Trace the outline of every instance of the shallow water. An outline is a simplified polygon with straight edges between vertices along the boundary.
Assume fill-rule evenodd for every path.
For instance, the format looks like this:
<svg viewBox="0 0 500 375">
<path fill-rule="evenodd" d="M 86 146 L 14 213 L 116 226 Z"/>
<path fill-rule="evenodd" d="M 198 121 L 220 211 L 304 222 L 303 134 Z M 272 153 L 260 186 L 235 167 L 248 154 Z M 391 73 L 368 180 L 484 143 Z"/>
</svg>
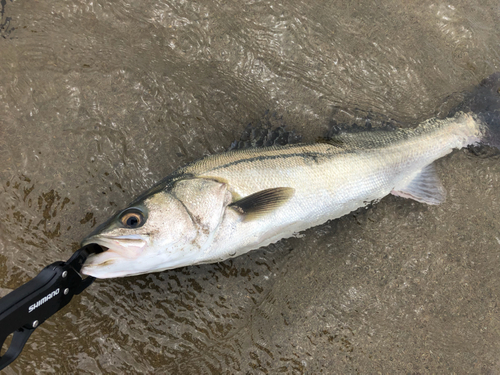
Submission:
<svg viewBox="0 0 500 375">
<path fill-rule="evenodd" d="M 446 115 L 461 99 L 463 93 L 500 68 L 500 9 L 497 1 L 416 2 L 412 4 L 339 1 L 243 2 L 92 1 L 23 2 L 7 0 L 1 4 L 0 21 L 0 207 L 5 216 L 0 223 L 0 287 L 4 294 L 37 274 L 44 265 L 69 257 L 83 237 L 118 208 L 180 166 L 199 157 L 228 149 L 250 123 L 284 124 L 307 142 L 328 134 L 334 124 L 382 125 L 412 126 L 427 118 Z M 219 264 L 197 266 L 131 278 L 99 281 L 35 332 L 22 354 L 4 373 L 252 373 L 500 373 L 500 225 L 497 218 L 500 207 L 500 165 L 498 155 L 480 158 L 462 149 L 436 163 L 448 193 L 447 203 L 433 207 L 391 196 L 372 207 L 305 232 L 303 238 L 294 238 Z"/>
</svg>

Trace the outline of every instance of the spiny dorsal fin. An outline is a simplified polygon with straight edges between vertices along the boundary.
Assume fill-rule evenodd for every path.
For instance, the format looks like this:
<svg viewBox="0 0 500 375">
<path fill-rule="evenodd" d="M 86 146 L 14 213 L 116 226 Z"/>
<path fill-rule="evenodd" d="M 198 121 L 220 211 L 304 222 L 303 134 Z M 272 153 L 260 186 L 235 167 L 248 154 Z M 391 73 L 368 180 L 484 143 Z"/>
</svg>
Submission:
<svg viewBox="0 0 500 375">
<path fill-rule="evenodd" d="M 430 164 L 416 173 L 411 180 L 405 181 L 399 186 L 395 187 L 391 193 L 394 195 L 412 199 L 422 203 L 433 205 L 439 204 L 445 201 L 446 195 L 446 191 L 442 185 L 437 175 L 433 164 Z"/>
<path fill-rule="evenodd" d="M 281 187 L 277 188 L 266 189 L 243 198 L 236 202 L 231 204 L 230 207 L 241 213 L 245 218 L 245 220 L 252 220 L 260 217 L 276 209 L 285 203 L 294 195 L 295 189 L 287 187 Z"/>
</svg>

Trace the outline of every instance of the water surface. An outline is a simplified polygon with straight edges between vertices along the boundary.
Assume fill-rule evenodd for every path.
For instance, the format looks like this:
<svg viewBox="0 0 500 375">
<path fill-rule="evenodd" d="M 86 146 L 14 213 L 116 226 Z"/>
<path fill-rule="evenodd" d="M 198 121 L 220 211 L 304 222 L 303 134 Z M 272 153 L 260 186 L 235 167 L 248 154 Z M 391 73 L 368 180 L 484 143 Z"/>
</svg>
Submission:
<svg viewBox="0 0 500 375">
<path fill-rule="evenodd" d="M 36 275 L 47 263 L 68 258 L 85 235 L 144 190 L 179 167 L 202 156 L 227 150 L 249 124 L 269 126 L 284 125 L 308 143 L 327 134 L 335 124 L 383 126 L 387 123 L 408 128 L 429 117 L 444 116 L 463 98 L 463 93 L 500 68 L 500 9 L 497 1 L 416 2 L 328 1 L 135 1 L 2 1 L 0 16 L 0 210 L 0 286 L 5 293 Z M 303 238 L 292 238 L 226 262 L 122 279 L 99 281 L 38 329 L 6 374 L 51 373 L 311 373 L 500 373 L 500 223 L 500 165 L 498 155 L 478 157 L 462 149 L 437 162 L 437 168 L 449 195 L 445 204 L 431 207 L 390 195 L 375 206 L 305 232 Z"/>
</svg>

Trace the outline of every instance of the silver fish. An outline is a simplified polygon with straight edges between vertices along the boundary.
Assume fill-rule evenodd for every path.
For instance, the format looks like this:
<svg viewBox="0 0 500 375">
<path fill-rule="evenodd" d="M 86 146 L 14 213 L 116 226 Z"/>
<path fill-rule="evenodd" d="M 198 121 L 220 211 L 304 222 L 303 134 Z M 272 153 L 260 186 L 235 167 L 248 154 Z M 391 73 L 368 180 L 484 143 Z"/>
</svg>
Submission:
<svg viewBox="0 0 500 375">
<path fill-rule="evenodd" d="M 446 193 L 437 176 L 432 163 L 452 151 L 469 145 L 486 144 L 500 147 L 500 116 L 498 112 L 468 113 L 459 112 L 453 117 L 442 120 L 429 120 L 412 129 L 341 134 L 324 143 L 302 144 L 227 152 L 206 157 L 178 170 L 98 228 L 82 244 L 97 243 L 106 250 L 89 258 L 83 268 L 82 273 L 99 278 L 121 277 L 165 270 L 184 266 L 222 261 L 262 247 L 348 213 L 391 194 L 434 205 L 444 201 Z"/>
</svg>

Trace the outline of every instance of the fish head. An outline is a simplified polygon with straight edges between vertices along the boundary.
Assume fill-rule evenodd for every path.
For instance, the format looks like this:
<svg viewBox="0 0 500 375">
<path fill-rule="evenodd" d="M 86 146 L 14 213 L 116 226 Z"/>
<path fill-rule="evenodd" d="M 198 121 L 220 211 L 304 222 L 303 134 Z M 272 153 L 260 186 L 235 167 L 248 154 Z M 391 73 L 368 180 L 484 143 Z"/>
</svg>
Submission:
<svg viewBox="0 0 500 375">
<path fill-rule="evenodd" d="M 92 243 L 100 245 L 104 251 L 89 257 L 81 270 L 83 274 L 99 278 L 108 278 L 129 276 L 159 271 L 198 263 L 223 217 L 225 207 L 231 202 L 231 195 L 222 183 L 187 180 L 176 183 L 173 189 L 156 192 L 137 202 L 115 215 L 99 227 L 82 242 L 82 246 Z"/>
</svg>

